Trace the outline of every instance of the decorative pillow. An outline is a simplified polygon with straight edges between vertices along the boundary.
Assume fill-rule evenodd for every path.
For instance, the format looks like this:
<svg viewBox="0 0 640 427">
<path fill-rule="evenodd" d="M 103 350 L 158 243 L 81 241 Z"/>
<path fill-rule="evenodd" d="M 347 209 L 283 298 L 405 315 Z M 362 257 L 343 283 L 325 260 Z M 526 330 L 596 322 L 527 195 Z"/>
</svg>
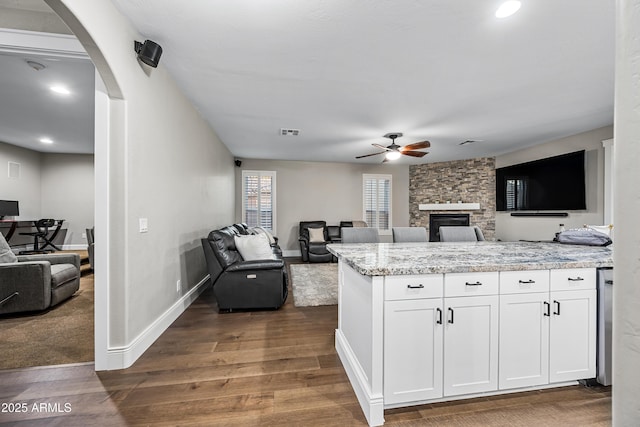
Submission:
<svg viewBox="0 0 640 427">
<path fill-rule="evenodd" d="M 250 230 L 254 233 L 251 234 L 264 234 L 268 239 L 270 244 L 276 244 L 275 239 L 271 233 L 269 231 L 262 227 L 258 226 L 259 227 L 254 227 Z"/>
<path fill-rule="evenodd" d="M 238 235 L 234 236 L 234 239 L 237 250 L 245 261 L 271 259 L 277 259 L 273 253 L 267 237 L 262 234 L 257 234 L 255 235 Z"/>
<path fill-rule="evenodd" d="M 312 243 L 321 243 L 325 242 L 324 233 L 324 228 L 308 228 L 309 236 L 309 242 Z"/>
<path fill-rule="evenodd" d="M 0 263 L 13 263 L 17 262 L 17 258 L 10 248 L 1 232 L 0 235 Z"/>
</svg>

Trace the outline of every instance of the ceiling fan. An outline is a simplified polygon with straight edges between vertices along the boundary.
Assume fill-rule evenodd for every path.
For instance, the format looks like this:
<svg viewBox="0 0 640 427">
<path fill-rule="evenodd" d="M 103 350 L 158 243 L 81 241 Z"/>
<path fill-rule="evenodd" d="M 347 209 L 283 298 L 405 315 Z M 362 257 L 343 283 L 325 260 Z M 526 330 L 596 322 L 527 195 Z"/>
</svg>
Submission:
<svg viewBox="0 0 640 427">
<path fill-rule="evenodd" d="M 392 144 L 386 147 L 382 145 L 374 143 L 372 145 L 385 151 L 378 152 L 354 157 L 357 159 L 382 154 L 386 154 L 383 163 L 391 160 L 395 160 L 399 158 L 403 155 L 420 158 L 429 153 L 428 152 L 420 151 L 414 151 L 430 147 L 430 142 L 428 141 L 417 142 L 403 146 L 400 146 L 395 143 L 395 139 L 404 135 L 400 132 L 392 132 L 383 136 L 392 140 Z"/>
</svg>

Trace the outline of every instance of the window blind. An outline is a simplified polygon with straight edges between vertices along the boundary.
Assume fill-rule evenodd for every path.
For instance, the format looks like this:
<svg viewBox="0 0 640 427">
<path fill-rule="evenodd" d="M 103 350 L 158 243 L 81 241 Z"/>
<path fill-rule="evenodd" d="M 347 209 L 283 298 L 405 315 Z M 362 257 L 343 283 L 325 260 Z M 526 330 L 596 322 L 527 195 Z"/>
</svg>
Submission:
<svg viewBox="0 0 640 427">
<path fill-rule="evenodd" d="M 375 175 L 365 174 L 363 177 L 363 198 L 364 212 L 363 219 L 367 222 L 368 226 L 376 228 L 383 233 L 391 231 L 391 185 L 392 179 L 391 175 Z"/>
<path fill-rule="evenodd" d="M 243 220 L 248 226 L 253 227 L 260 226 L 275 233 L 275 171 L 243 171 L 243 187 L 242 204 Z"/>
</svg>

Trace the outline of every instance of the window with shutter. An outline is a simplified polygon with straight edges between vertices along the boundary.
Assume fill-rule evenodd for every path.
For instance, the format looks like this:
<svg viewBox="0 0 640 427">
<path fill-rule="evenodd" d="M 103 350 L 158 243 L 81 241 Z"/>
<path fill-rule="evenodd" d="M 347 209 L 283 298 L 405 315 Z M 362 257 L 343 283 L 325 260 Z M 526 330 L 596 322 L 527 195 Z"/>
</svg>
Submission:
<svg viewBox="0 0 640 427">
<path fill-rule="evenodd" d="M 242 221 L 251 227 L 260 226 L 270 231 L 271 233 L 276 234 L 275 226 L 276 222 L 275 211 L 275 203 L 276 171 L 242 171 Z"/>
<path fill-rule="evenodd" d="M 392 196 L 391 192 L 392 184 L 392 175 L 363 174 L 363 220 L 367 223 L 369 227 L 378 228 L 380 235 L 391 234 L 392 220 Z"/>
</svg>

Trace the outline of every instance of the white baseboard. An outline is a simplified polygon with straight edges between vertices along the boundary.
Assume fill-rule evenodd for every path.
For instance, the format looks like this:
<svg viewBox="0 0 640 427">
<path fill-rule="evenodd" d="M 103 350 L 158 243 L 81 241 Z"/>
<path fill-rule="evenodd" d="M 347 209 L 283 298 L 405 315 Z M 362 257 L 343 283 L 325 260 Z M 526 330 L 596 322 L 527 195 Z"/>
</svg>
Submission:
<svg viewBox="0 0 640 427">
<path fill-rule="evenodd" d="M 63 250 L 87 250 L 87 245 L 86 243 L 84 244 L 65 244 L 60 247 Z"/>
<path fill-rule="evenodd" d="M 297 250 L 283 250 L 283 256 L 286 257 L 301 257 L 301 252 L 298 248 Z"/>
<path fill-rule="evenodd" d="M 118 347 L 112 347 L 107 350 L 107 370 L 125 369 L 131 366 L 164 332 L 191 304 L 205 289 L 210 276 L 207 275 L 169 308 L 133 340 L 129 345 Z"/>
</svg>

